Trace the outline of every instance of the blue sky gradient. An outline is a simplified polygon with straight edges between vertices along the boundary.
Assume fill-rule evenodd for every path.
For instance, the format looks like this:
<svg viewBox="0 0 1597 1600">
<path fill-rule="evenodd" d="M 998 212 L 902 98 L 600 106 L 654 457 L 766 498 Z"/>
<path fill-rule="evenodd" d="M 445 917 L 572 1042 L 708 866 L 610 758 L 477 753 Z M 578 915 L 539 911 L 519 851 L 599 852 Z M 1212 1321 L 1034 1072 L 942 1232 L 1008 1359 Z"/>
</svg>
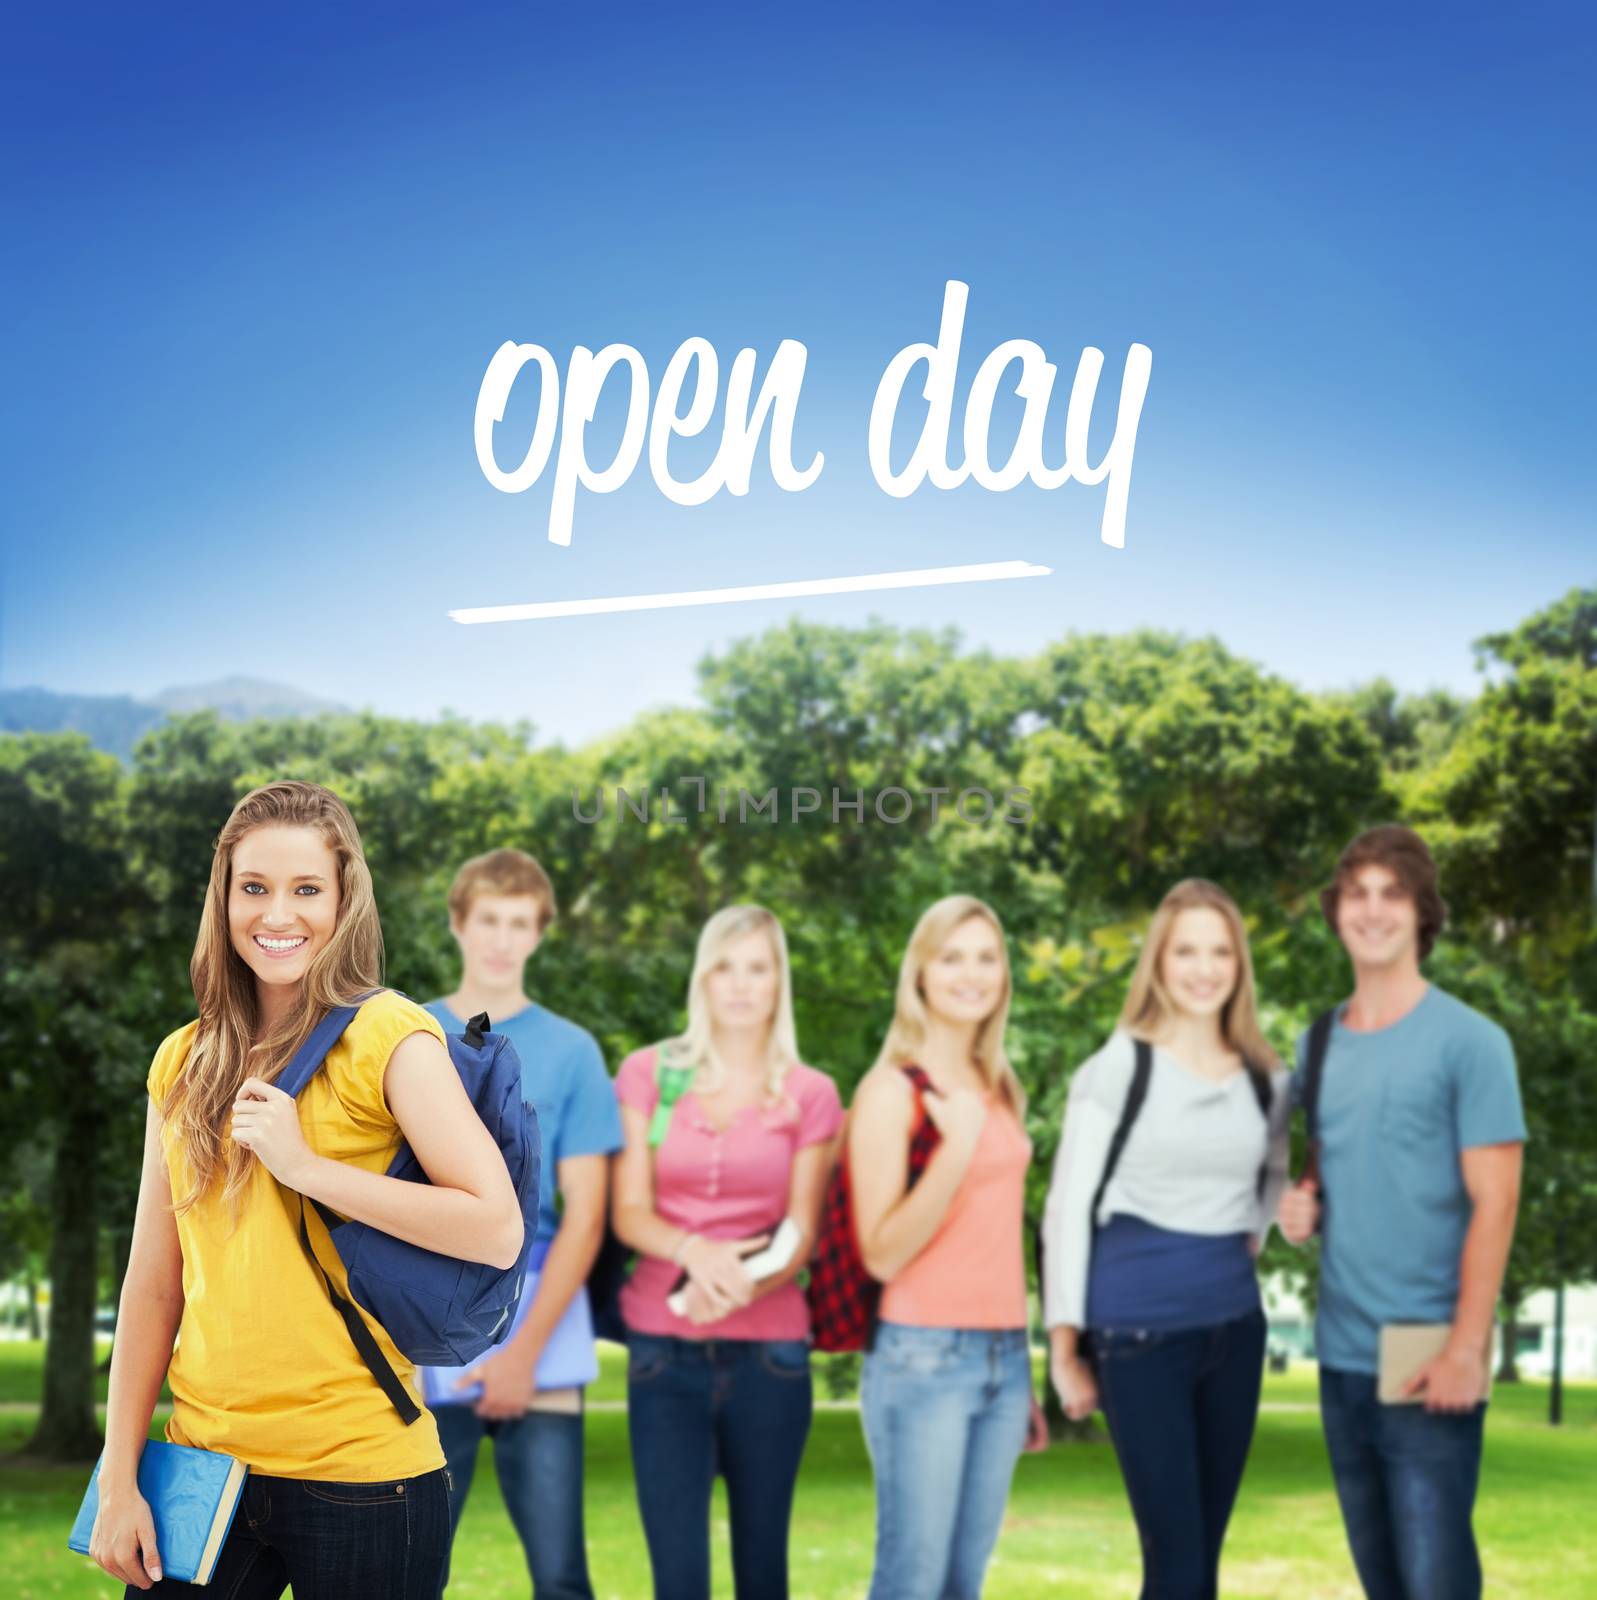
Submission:
<svg viewBox="0 0 1597 1600">
<path fill-rule="evenodd" d="M 3 104 L 10 330 L 0 684 L 139 694 L 238 671 L 401 714 L 533 719 L 548 736 L 583 739 L 658 701 L 688 699 L 702 651 L 790 616 L 958 626 L 971 643 L 1024 651 L 1071 630 L 1156 626 L 1208 634 L 1311 687 L 1386 675 L 1408 688 L 1473 685 L 1470 643 L 1597 574 L 1593 450 L 1593 25 L 1585 9 L 1132 6 L 568 8 L 529 6 L 100 9 L 67 6 L 19 24 Z M 546 541 L 551 470 L 525 495 L 500 495 L 477 468 L 471 422 L 483 368 L 504 338 L 545 344 L 563 366 L 574 345 L 635 344 L 656 384 L 677 344 L 695 333 L 714 342 L 724 371 L 745 344 L 767 361 L 783 337 L 809 347 L 794 454 L 826 453 L 821 480 L 797 496 L 774 488 L 761 450 L 750 495 L 682 509 L 661 497 L 643 464 L 619 493 L 578 497 L 572 546 Z M 971 285 L 958 403 L 982 355 L 1003 338 L 1035 339 L 1058 366 L 1061 408 L 1083 344 L 1107 352 L 1093 443 L 1103 448 L 1129 343 L 1153 348 L 1123 551 L 1099 543 L 1103 488 L 880 492 L 866 462 L 866 423 L 880 370 L 903 344 L 935 338 L 945 279 Z M 752 583 L 1015 557 L 1054 567 L 1045 581 L 468 629 L 446 620 L 452 606 Z M 620 397 L 609 393 L 592 430 L 595 460 L 619 431 Z M 519 390 L 502 437 L 530 427 L 531 402 Z"/>
</svg>

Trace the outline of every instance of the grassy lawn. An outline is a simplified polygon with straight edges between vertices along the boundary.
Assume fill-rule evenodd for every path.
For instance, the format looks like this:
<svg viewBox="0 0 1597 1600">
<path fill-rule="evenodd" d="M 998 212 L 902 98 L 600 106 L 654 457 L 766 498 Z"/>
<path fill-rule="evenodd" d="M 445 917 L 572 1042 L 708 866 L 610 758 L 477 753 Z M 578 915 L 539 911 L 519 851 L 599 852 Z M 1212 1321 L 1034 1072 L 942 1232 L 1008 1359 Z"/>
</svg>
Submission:
<svg viewBox="0 0 1597 1600">
<path fill-rule="evenodd" d="M 1597 1596 L 1597 1519 L 1592 1514 L 1597 1482 L 1597 1384 L 1570 1389 L 1563 1430 L 1545 1427 L 1546 1387 L 1499 1387 L 1492 1406 L 1477 1523 L 1487 1568 L 1489 1594 L 1507 1600 Z M 1319 1433 L 1312 1368 L 1302 1365 L 1267 1381 L 1264 1412 L 1229 1540 L 1222 1580 L 1227 1597 L 1307 1596 L 1311 1600 L 1358 1600 Z M 995 1600 L 1026 1600 L 1042 1594 L 1085 1600 L 1136 1594 L 1138 1565 L 1134 1532 L 1108 1445 L 1057 1446 L 1040 1458 L 1022 1458 L 987 1592 Z M 822 1407 L 817 1413 L 795 1511 L 792 1545 L 793 1593 L 814 1600 L 839 1600 L 864 1593 L 873 1527 L 869 1469 L 854 1411 Z M 22 1470 L 0 1461 L 0 1542 L 7 1554 L 6 1594 L 24 1599 L 112 1594 L 111 1581 L 63 1545 L 87 1474 L 80 1469 Z M 624 1394 L 616 1352 L 610 1352 L 587 1425 L 587 1528 L 596 1590 L 603 1600 L 638 1600 L 649 1593 L 648 1569 L 633 1498 L 624 1413 L 608 1407 Z M 490 1452 L 485 1450 L 455 1556 L 451 1600 L 508 1600 L 528 1593 L 521 1551 L 495 1490 Z M 15 1407 L 38 1393 L 38 1346 L 0 1345 L 0 1429 L 0 1457 L 19 1448 L 32 1424 L 32 1415 Z M 718 1507 L 716 1593 L 730 1594 L 724 1509 Z"/>
</svg>

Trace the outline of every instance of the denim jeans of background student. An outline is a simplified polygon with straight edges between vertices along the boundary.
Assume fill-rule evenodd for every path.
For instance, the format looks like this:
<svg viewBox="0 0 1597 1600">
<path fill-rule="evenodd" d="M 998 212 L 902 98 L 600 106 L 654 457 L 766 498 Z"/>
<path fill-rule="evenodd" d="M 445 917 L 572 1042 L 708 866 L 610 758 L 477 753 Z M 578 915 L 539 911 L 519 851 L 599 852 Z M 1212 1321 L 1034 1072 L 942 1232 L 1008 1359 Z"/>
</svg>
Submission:
<svg viewBox="0 0 1597 1600">
<path fill-rule="evenodd" d="M 1321 1366 L 1320 1379 L 1322 1422 L 1349 1545 L 1367 1600 L 1479 1600 L 1483 1575 L 1471 1526 L 1482 1453 L 1485 1405 L 1461 1414 L 1429 1413 L 1420 1405 L 1384 1405 L 1379 1402 L 1375 1377 Z"/>
<path fill-rule="evenodd" d="M 435 1600 L 448 1557 L 449 1509 L 445 1468 L 408 1479 L 366 1483 L 347 1483 L 272 1477 L 252 1472 L 246 1477 L 240 1503 L 209 1586 L 164 1579 L 145 1591 L 127 1586 L 124 1597 L 193 1595 L 198 1600 L 275 1600 L 292 1584 L 294 1600 Z"/>
<path fill-rule="evenodd" d="M 862 1420 L 875 1478 L 877 1524 L 870 1600 L 976 1600 L 1001 1527 L 1014 1468 L 1026 1440 L 1032 1395 L 1030 1363 L 1025 1330 L 965 1330 L 907 1326 L 883 1321 L 864 1360 L 861 1393 Z"/>
<path fill-rule="evenodd" d="M 486 1422 L 468 1405 L 437 1405 L 433 1409 L 451 1477 L 451 1528 L 458 1531 L 484 1436 L 491 1437 L 500 1492 L 525 1551 L 537 1600 L 593 1600 L 588 1570 L 583 1519 L 583 1417 L 579 1414 L 530 1411 L 520 1418 Z"/>
<path fill-rule="evenodd" d="M 710 1504 L 714 1478 L 719 1474 L 726 1482 L 736 1600 L 785 1600 L 788 1593 L 788 1533 L 795 1486 L 813 1411 L 809 1344 L 799 1340 L 693 1340 L 629 1333 L 628 1420 L 636 1488 L 653 1574 L 655 1600 L 708 1600 L 710 1593 Z"/>
<path fill-rule="evenodd" d="M 1211 1327 L 1187 1330 L 1093 1329 L 1089 1346 L 1100 1397 L 1140 1536 L 1144 1570 L 1142 1600 L 1215 1600 L 1221 1548 L 1256 1426 L 1267 1332 L 1264 1314 L 1257 1311 Z"/>
</svg>

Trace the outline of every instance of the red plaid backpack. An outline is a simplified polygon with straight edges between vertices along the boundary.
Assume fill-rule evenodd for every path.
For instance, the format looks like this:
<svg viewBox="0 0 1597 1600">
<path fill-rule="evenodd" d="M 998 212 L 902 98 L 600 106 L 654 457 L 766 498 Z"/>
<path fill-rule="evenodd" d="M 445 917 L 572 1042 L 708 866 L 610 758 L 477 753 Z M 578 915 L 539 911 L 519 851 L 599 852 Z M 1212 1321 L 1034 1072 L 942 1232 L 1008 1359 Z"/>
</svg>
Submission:
<svg viewBox="0 0 1597 1600">
<path fill-rule="evenodd" d="M 826 1353 L 868 1350 L 873 1339 L 882 1287 L 866 1270 L 858 1247 L 846 1147 L 827 1188 L 816 1246 L 810 1263 L 807 1290 L 814 1348 Z M 901 1068 L 913 1085 L 915 1106 L 908 1156 L 908 1186 L 912 1188 L 922 1175 L 941 1135 L 926 1112 L 924 1096 L 933 1087 L 922 1067 L 907 1064 Z"/>
</svg>

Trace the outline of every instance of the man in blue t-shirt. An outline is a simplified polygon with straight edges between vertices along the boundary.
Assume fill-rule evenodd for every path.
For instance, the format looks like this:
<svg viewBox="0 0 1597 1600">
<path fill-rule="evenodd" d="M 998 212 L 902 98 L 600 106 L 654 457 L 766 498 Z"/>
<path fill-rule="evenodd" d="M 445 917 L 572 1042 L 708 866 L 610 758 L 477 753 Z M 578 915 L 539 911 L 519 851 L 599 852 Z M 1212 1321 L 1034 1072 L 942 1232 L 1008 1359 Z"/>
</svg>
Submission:
<svg viewBox="0 0 1597 1600">
<path fill-rule="evenodd" d="M 1320 903 L 1354 966 L 1354 993 L 1333 1015 L 1318 1098 L 1318 1173 L 1287 1192 L 1279 1211 L 1283 1234 L 1297 1244 L 1323 1224 L 1316 1334 L 1323 1425 L 1347 1535 L 1361 1583 L 1371 1600 L 1476 1600 L 1483 1580 L 1472 1528 L 1496 1304 L 1514 1230 L 1525 1127 L 1512 1048 L 1504 1029 L 1425 980 L 1420 970 L 1446 917 L 1434 861 L 1417 833 L 1387 825 L 1359 835 L 1345 850 Z M 1402 1402 L 1384 1403 L 1378 1397 L 1381 1330 L 1395 1324 L 1437 1324 L 1443 1348 L 1404 1382 Z M 1308 1034 L 1298 1045 L 1298 1092 L 1303 1094 Z"/>
<path fill-rule="evenodd" d="M 459 988 L 426 1007 L 449 1032 L 463 1032 L 471 1016 L 486 1011 L 492 1030 L 511 1040 L 521 1064 L 524 1096 L 536 1110 L 542 1149 L 539 1216 L 522 1303 L 506 1342 L 470 1369 L 422 1369 L 429 1405 L 436 1417 L 452 1480 L 451 1514 L 457 1530 L 483 1436 L 492 1435 L 498 1481 L 526 1554 L 537 1600 L 592 1600 L 583 1526 L 583 1387 L 597 1375 L 597 1359 L 585 1283 L 603 1237 L 608 1185 L 608 1157 L 623 1145 L 617 1102 L 598 1045 L 589 1033 L 531 1000 L 524 990 L 525 966 L 556 914 L 552 885 L 537 861 L 518 850 L 500 849 L 466 862 L 457 875 L 449 895 L 450 924 L 462 956 Z"/>
</svg>

